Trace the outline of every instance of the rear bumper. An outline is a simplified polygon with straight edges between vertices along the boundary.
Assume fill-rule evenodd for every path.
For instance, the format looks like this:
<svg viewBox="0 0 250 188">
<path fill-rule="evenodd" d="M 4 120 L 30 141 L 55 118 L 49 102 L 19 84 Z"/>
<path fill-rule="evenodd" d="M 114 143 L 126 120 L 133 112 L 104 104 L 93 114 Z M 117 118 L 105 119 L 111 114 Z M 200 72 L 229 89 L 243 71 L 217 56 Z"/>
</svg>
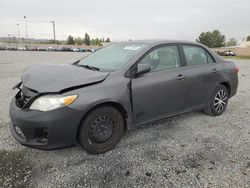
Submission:
<svg viewBox="0 0 250 188">
<path fill-rule="evenodd" d="M 11 120 L 10 130 L 14 138 L 23 145 L 28 146 L 39 149 L 52 149 L 73 146 L 76 144 L 77 130 L 81 120 L 82 116 L 82 112 L 68 107 L 65 107 L 50 111 L 44 112 L 33 110 L 23 110 L 16 106 L 15 97 L 14 97 L 11 102 L 9 111 Z"/>
<path fill-rule="evenodd" d="M 236 95 L 238 87 L 239 82 L 238 79 L 238 75 L 235 75 L 234 79 L 232 79 L 231 83 L 231 87 L 230 98 L 234 96 L 235 95 Z"/>
</svg>

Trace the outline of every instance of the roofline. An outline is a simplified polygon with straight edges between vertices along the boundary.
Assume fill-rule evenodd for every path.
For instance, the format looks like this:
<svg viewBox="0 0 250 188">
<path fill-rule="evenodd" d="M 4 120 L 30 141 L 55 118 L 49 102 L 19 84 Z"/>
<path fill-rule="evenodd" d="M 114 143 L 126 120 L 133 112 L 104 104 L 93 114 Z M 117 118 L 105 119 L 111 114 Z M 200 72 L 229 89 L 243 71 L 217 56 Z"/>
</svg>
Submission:
<svg viewBox="0 0 250 188">
<path fill-rule="evenodd" d="M 117 43 L 142 43 L 154 45 L 160 44 L 171 43 L 181 43 L 194 44 L 198 44 L 198 43 L 191 41 L 179 40 L 163 39 L 147 39 L 143 40 L 134 40 L 130 41 L 114 42 Z"/>
</svg>

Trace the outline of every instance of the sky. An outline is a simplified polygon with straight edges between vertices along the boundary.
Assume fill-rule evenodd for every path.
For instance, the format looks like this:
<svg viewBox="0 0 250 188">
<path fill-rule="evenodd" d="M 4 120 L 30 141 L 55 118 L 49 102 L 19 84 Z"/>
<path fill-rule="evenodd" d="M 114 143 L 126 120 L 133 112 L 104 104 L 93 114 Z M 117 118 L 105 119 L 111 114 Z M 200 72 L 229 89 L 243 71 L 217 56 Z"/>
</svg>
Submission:
<svg viewBox="0 0 250 188">
<path fill-rule="evenodd" d="M 240 41 L 245 37 L 250 34 L 250 0 L 107 0 L 103 1 L 99 0 L 21 0 L 0 0 L 0 36 L 18 36 L 19 31 L 23 38 L 26 34 L 24 16 L 28 17 L 27 18 L 28 33 L 29 37 L 51 39 L 53 38 L 52 23 L 49 21 L 55 21 L 57 39 L 66 39 L 69 34 L 75 37 L 84 37 L 85 32 L 89 34 L 91 38 L 99 37 L 104 38 L 110 37 L 112 41 L 120 41 L 144 39 L 174 39 L 194 41 L 198 37 L 201 32 L 211 31 L 217 29 L 229 39 L 233 37 Z"/>
</svg>

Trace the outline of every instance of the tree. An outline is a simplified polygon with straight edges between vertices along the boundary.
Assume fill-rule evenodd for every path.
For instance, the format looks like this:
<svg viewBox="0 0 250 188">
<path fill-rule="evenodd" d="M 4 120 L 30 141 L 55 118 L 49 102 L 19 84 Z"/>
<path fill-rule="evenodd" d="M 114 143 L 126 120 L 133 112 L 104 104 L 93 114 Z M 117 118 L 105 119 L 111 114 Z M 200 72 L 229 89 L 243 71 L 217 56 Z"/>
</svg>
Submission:
<svg viewBox="0 0 250 188">
<path fill-rule="evenodd" d="M 213 47 L 212 35 L 211 32 L 204 32 L 206 33 L 202 32 L 199 37 L 200 38 L 196 39 L 197 42 L 205 45 L 211 48 Z"/>
<path fill-rule="evenodd" d="M 107 38 L 105 42 L 109 42 L 108 43 L 110 42 L 110 38 Z"/>
<path fill-rule="evenodd" d="M 101 44 L 102 40 L 98 38 L 93 39 L 91 40 L 91 44 L 97 46 L 101 46 Z"/>
<path fill-rule="evenodd" d="M 199 43 L 201 43 L 211 48 L 223 47 L 225 44 L 225 36 L 221 34 L 219 30 L 215 30 L 211 32 L 208 32 L 210 31 L 204 33 L 204 32 L 201 33 L 198 39 L 195 40 Z"/>
<path fill-rule="evenodd" d="M 214 30 L 212 33 L 212 35 L 215 49 L 217 47 L 223 47 L 225 44 L 225 40 L 226 40 L 224 35 L 221 34 L 219 30 Z"/>
<path fill-rule="evenodd" d="M 226 46 L 236 46 L 237 44 L 237 40 L 234 38 L 233 38 L 229 39 L 229 40 L 226 44 Z"/>
<path fill-rule="evenodd" d="M 74 43 L 74 40 L 72 36 L 70 34 L 67 39 L 66 44 L 71 45 L 75 44 Z"/>
<path fill-rule="evenodd" d="M 86 45 L 90 45 L 91 40 L 90 42 L 90 36 L 86 33 L 85 32 L 84 42 Z"/>
<path fill-rule="evenodd" d="M 250 41 L 250 35 L 248 36 L 247 37 L 246 41 Z"/>
<path fill-rule="evenodd" d="M 74 43 L 78 45 L 82 45 L 84 41 L 82 38 L 78 37 L 74 39 Z"/>
</svg>

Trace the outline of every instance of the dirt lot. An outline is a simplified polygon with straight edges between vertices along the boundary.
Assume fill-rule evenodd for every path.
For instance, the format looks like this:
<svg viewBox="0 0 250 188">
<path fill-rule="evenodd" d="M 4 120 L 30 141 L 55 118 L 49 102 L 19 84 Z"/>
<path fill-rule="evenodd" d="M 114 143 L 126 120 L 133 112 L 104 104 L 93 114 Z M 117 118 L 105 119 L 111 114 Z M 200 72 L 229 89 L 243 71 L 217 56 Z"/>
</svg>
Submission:
<svg viewBox="0 0 250 188">
<path fill-rule="evenodd" d="M 25 68 L 36 63 L 67 63 L 78 59 L 85 54 L 80 53 L 26 52 L 10 52 L 0 51 L 0 171 L 0 187 L 126 187 L 250 187 L 250 70 L 250 61 L 237 61 L 241 71 L 239 75 L 240 83 L 237 95 L 230 100 L 225 114 L 219 117 L 211 117 L 199 112 L 193 112 L 171 118 L 156 124 L 128 132 L 122 139 L 115 149 L 102 155 L 90 155 L 81 149 L 77 147 L 52 151 L 42 151 L 22 146 L 13 139 L 9 131 L 8 105 L 15 92 L 10 88 L 20 80 L 20 75 Z"/>
</svg>

